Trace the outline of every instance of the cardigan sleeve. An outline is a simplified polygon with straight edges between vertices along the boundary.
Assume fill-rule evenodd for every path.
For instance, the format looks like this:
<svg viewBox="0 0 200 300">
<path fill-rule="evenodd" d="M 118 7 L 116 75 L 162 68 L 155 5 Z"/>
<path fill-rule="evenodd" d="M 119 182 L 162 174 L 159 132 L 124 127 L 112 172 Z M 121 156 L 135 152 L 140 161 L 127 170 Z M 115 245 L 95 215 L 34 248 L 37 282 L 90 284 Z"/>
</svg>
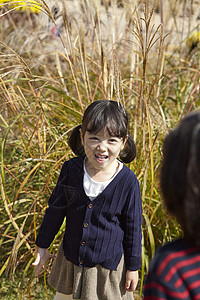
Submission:
<svg viewBox="0 0 200 300">
<path fill-rule="evenodd" d="M 123 210 L 124 235 L 124 255 L 125 259 L 126 269 L 133 271 L 140 269 L 141 265 L 141 253 L 142 229 L 141 227 L 142 223 L 142 205 L 140 193 L 139 183 L 136 177 L 135 181 L 130 190 L 125 206 Z"/>
<path fill-rule="evenodd" d="M 49 199 L 48 204 L 48 208 L 47 208 L 41 225 L 37 237 L 36 241 L 36 245 L 41 248 L 48 248 L 51 244 L 54 238 L 63 222 L 66 215 L 67 202 L 66 198 L 65 189 L 67 177 L 68 162 L 65 162 L 61 170 L 56 186 L 53 191 Z"/>
</svg>

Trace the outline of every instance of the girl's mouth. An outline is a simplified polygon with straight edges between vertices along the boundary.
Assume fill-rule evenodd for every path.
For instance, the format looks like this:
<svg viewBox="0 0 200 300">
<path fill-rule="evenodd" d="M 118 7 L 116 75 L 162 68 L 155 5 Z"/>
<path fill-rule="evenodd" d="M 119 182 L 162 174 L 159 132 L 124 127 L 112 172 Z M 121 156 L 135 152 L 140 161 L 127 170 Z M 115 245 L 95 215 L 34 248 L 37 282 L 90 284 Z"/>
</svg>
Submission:
<svg viewBox="0 0 200 300">
<path fill-rule="evenodd" d="M 95 159 L 96 157 L 97 162 L 101 163 L 105 162 L 105 160 L 109 157 L 106 155 L 99 155 L 95 154 Z"/>
</svg>

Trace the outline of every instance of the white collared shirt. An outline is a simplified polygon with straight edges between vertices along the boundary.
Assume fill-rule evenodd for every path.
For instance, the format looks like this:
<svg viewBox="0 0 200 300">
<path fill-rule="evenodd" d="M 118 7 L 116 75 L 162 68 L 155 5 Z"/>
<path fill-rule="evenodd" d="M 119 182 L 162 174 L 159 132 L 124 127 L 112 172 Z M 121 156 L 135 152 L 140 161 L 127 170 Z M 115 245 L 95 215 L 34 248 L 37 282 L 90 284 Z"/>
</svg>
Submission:
<svg viewBox="0 0 200 300">
<path fill-rule="evenodd" d="M 120 171 L 123 167 L 123 163 L 119 161 L 118 160 L 119 165 L 117 171 L 112 177 L 112 178 L 107 181 L 102 182 L 98 182 L 92 179 L 87 172 L 85 166 L 85 160 L 84 162 L 84 175 L 83 184 L 84 190 L 86 194 L 90 199 L 91 201 L 95 199 L 107 186 L 115 177 Z"/>
</svg>

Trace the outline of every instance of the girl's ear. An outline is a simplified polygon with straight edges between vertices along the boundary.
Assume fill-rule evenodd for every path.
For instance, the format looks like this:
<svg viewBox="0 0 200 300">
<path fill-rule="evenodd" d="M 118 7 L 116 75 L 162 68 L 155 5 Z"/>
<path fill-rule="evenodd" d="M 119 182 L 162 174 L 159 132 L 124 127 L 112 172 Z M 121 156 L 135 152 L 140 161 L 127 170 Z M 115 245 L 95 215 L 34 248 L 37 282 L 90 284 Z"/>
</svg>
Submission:
<svg viewBox="0 0 200 300">
<path fill-rule="evenodd" d="M 80 133 L 80 135 L 82 146 L 84 143 L 83 134 L 81 128 L 79 129 Z"/>
<path fill-rule="evenodd" d="M 121 152 L 125 147 L 125 145 L 128 139 L 128 133 L 127 135 L 121 146 L 121 150 L 120 148 Z"/>
</svg>

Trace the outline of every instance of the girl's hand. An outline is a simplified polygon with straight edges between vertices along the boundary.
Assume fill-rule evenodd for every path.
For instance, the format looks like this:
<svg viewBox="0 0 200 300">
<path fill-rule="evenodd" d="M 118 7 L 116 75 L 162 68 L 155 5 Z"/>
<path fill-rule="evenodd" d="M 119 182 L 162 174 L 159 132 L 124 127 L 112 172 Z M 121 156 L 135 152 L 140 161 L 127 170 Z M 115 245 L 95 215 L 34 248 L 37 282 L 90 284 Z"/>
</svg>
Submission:
<svg viewBox="0 0 200 300">
<path fill-rule="evenodd" d="M 131 271 L 127 270 L 126 273 L 126 280 L 125 287 L 127 291 L 131 292 L 135 290 L 137 286 L 138 282 L 138 271 Z"/>
<path fill-rule="evenodd" d="M 37 250 L 36 259 L 34 263 L 32 263 L 33 266 L 37 266 L 35 273 L 35 277 L 37 277 L 40 273 L 42 269 L 43 265 L 46 270 L 46 262 L 50 257 L 55 258 L 55 256 L 51 254 L 50 254 L 48 249 L 42 248 L 37 247 Z"/>
</svg>

